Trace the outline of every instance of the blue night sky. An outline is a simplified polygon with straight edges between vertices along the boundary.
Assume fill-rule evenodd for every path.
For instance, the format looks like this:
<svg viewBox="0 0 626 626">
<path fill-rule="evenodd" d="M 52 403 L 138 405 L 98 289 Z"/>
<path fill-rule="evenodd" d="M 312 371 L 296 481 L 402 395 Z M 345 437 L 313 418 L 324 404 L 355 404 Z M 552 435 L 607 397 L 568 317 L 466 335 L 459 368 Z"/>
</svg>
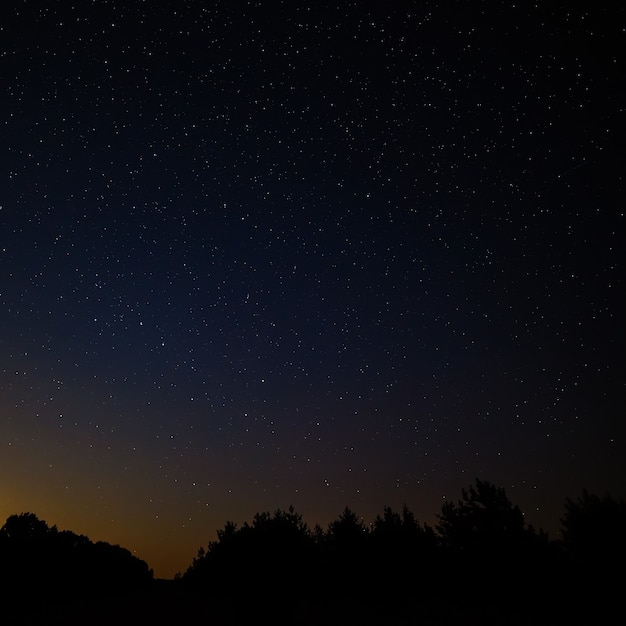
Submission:
<svg viewBox="0 0 626 626">
<path fill-rule="evenodd" d="M 542 2 L 240 2 L 6 1 L 0 26 L 1 118 L 0 225 L 0 524 L 10 514 L 31 511 L 49 523 L 132 549 L 164 578 L 182 570 L 228 519 L 242 524 L 257 512 L 294 506 L 308 524 L 329 524 L 347 505 L 369 522 L 386 507 L 408 506 L 420 520 L 434 525 L 444 499 L 457 499 L 476 476 L 502 486 L 532 524 L 556 538 L 565 499 L 588 491 L 626 497 L 624 282 L 624 63 L 626 12 L 622 3 Z"/>
</svg>

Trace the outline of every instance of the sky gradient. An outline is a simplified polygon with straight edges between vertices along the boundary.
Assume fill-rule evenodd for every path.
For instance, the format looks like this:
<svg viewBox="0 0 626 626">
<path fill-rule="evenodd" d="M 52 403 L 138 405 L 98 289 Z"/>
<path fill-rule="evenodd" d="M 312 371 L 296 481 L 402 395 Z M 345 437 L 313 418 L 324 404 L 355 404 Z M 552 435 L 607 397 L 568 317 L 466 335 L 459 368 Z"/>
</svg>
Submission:
<svg viewBox="0 0 626 626">
<path fill-rule="evenodd" d="M 113 2 L 7 2 L 0 27 L 2 162 L 0 194 L 0 519 L 28 510 L 56 526 L 130 548 L 163 578 L 184 570 L 228 519 L 242 524 L 257 512 L 294 506 L 307 523 L 325 526 L 348 506 L 370 523 L 387 505 L 399 511 L 404 503 L 424 522 L 434 524 L 441 505 L 479 477 L 503 487 L 531 523 L 555 536 L 566 497 L 577 497 L 583 490 L 626 498 L 624 282 L 624 63 L 626 12 L 621 3 L 401 2 Z"/>
</svg>

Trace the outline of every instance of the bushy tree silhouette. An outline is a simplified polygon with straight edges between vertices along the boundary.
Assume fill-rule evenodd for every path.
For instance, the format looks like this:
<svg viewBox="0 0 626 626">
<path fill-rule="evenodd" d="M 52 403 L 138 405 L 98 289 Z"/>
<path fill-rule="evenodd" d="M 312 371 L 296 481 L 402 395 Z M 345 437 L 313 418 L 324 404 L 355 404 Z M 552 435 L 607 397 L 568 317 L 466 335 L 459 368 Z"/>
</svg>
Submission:
<svg viewBox="0 0 626 626">
<path fill-rule="evenodd" d="M 250 590 L 261 589 L 267 598 L 269 588 L 282 590 L 271 597 L 281 606 L 285 607 L 285 593 L 310 610 L 311 623 L 330 619 L 325 612 L 332 605 L 334 621 L 414 620 L 424 624 L 460 623 L 572 624 L 579 618 L 608 617 L 596 608 L 603 597 L 605 606 L 612 606 L 591 579 L 589 564 L 604 564 L 602 554 L 623 554 L 624 503 L 585 494 L 578 502 L 567 501 L 562 542 L 550 541 L 547 534 L 528 525 L 519 507 L 511 502 L 503 488 L 479 479 L 462 491 L 460 500 L 443 504 L 435 529 L 421 524 L 405 505 L 400 513 L 386 506 L 369 527 L 348 506 L 325 530 L 317 524 L 311 531 L 294 510 L 257 514 L 240 528 L 229 522 L 206 550 L 202 549 L 182 579 L 185 584 L 196 581 L 201 589 L 222 589 L 219 581 L 228 581 L 234 597 L 254 597 Z M 604 590 L 611 589 L 614 598 L 619 597 L 617 587 L 600 576 Z M 588 601 L 567 604 L 571 594 L 588 595 Z"/>
<path fill-rule="evenodd" d="M 375 544 L 385 548 L 394 554 L 400 551 L 406 555 L 407 549 L 412 555 L 418 551 L 424 556 L 426 552 L 431 552 L 436 548 L 437 540 L 434 530 L 426 524 L 420 525 L 416 517 L 405 504 L 401 513 L 395 512 L 389 507 L 384 507 L 383 516 L 377 515 L 372 526 L 372 536 Z"/>
<path fill-rule="evenodd" d="M 474 608 L 481 619 L 489 619 L 494 611 L 497 615 L 505 610 L 515 611 L 520 616 L 531 614 L 546 600 L 544 575 L 540 563 L 547 558 L 546 537 L 536 533 L 532 527 L 527 525 L 520 508 L 509 500 L 504 489 L 489 482 L 476 479 L 475 484 L 466 489 L 462 489 L 462 497 L 457 503 L 447 502 L 443 504 L 437 527 L 443 551 L 441 557 L 446 564 L 448 584 L 455 590 L 462 602 Z M 483 599 L 481 603 L 474 601 L 479 597 Z"/>
<path fill-rule="evenodd" d="M 363 521 L 347 506 L 337 519 L 330 523 L 328 529 L 326 538 L 329 543 L 338 549 L 344 551 L 355 552 L 362 548 L 363 544 L 367 539 L 368 531 Z"/>
<path fill-rule="evenodd" d="M 240 527 L 230 521 L 217 534 L 217 541 L 209 542 L 207 549 L 201 548 L 187 571 L 181 577 L 183 582 L 193 587 L 221 597 L 237 595 L 243 593 L 257 598 L 280 595 L 283 602 L 288 602 L 292 596 L 303 593 L 312 575 L 312 540 L 307 526 L 291 506 L 287 511 L 278 509 L 272 514 L 265 512 L 255 514 L 251 523 L 245 523 Z"/>
<path fill-rule="evenodd" d="M 453 550 L 464 551 L 478 551 L 483 555 L 487 552 L 497 553 L 503 549 L 508 549 L 522 542 L 526 534 L 525 518 L 518 506 L 512 504 L 503 488 L 498 487 L 487 481 L 476 480 L 475 485 L 462 490 L 462 498 L 456 503 L 449 501 L 444 503 L 438 519 L 437 529 L 445 546 Z"/>
<path fill-rule="evenodd" d="M 623 593 L 625 578 L 621 573 L 626 559 L 626 501 L 615 499 L 608 494 L 601 497 L 583 490 L 579 498 L 575 500 L 566 498 L 562 520 L 562 538 L 567 568 L 564 573 L 568 593 L 572 593 L 579 599 L 578 606 L 579 614 L 584 615 L 591 621 L 605 621 L 623 612 L 621 597 Z"/>
<path fill-rule="evenodd" d="M 385 506 L 382 515 L 377 515 L 371 527 L 370 542 L 371 567 L 373 584 L 372 592 L 380 595 L 384 604 L 392 599 L 398 610 L 398 604 L 410 602 L 404 612 L 407 617 L 415 612 L 414 601 L 424 606 L 424 598 L 432 598 L 436 590 L 436 584 L 440 577 L 437 573 L 437 538 L 433 529 L 427 525 L 421 525 L 413 513 L 404 505 L 401 514 Z"/>
<path fill-rule="evenodd" d="M 331 522 L 328 527 L 321 545 L 321 563 L 324 574 L 325 585 L 322 592 L 332 597 L 354 595 L 362 585 L 367 583 L 370 561 L 367 549 L 369 532 L 362 519 L 347 506 L 337 519 Z"/>
<path fill-rule="evenodd" d="M 405 504 L 400 513 L 387 506 L 369 525 L 348 507 L 324 529 L 318 524 L 311 530 L 294 508 L 256 513 L 248 523 L 227 522 L 205 549 L 201 547 L 187 570 L 168 586 L 154 580 L 146 564 L 123 548 L 52 527 L 31 513 L 10 516 L 0 530 L 0 586 L 9 623 L 85 623 L 83 613 L 75 613 L 80 619 L 51 621 L 50 606 L 104 607 L 100 623 L 110 623 L 113 614 L 125 615 L 114 598 L 126 598 L 134 606 L 137 620 L 170 624 L 184 613 L 186 622 L 205 619 L 241 623 L 256 619 L 276 618 L 304 623 L 405 621 L 423 624 L 541 624 L 551 626 L 579 623 L 615 623 L 624 579 L 615 573 L 626 558 L 626 502 L 584 493 L 578 500 L 566 500 L 562 524 L 562 541 L 553 541 L 527 524 L 520 509 L 509 500 L 503 488 L 479 479 L 462 491 L 460 500 L 443 504 L 435 529 L 421 524 Z"/>
<path fill-rule="evenodd" d="M 602 497 L 583 490 L 581 496 L 576 500 L 566 498 L 564 515 L 561 519 L 563 543 L 566 551 L 573 559 L 590 565 L 594 563 L 598 566 L 603 565 L 610 569 L 623 564 L 626 557 L 626 501 L 613 499 L 609 494 Z"/>
<path fill-rule="evenodd" d="M 59 606 L 144 589 L 152 580 L 152 573 L 145 562 L 133 556 L 128 550 L 103 542 L 93 543 L 87 538 L 69 531 L 60 531 L 54 526 L 50 527 L 33 513 L 24 513 L 10 516 L 0 530 L 0 585 L 7 598 L 4 608 L 5 612 L 13 615 L 53 606 Z M 31 602 L 24 602 L 25 597 L 31 598 Z"/>
<path fill-rule="evenodd" d="M 10 543 L 14 547 L 27 547 L 37 543 L 41 543 L 51 536 L 57 533 L 56 527 L 51 528 L 43 521 L 38 519 L 36 515 L 29 512 L 16 515 L 10 515 L 0 530 L 0 542 L 5 543 Z"/>
</svg>

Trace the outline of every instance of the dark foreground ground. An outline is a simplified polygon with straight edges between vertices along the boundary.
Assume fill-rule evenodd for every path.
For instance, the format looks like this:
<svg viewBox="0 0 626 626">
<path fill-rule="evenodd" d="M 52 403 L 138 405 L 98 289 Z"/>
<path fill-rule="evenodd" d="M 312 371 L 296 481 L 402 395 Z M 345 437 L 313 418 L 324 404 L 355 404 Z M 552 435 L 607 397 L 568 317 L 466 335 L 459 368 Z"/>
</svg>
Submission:
<svg viewBox="0 0 626 626">
<path fill-rule="evenodd" d="M 539 609 L 531 611 L 495 608 L 477 596 L 470 602 L 456 598 L 443 598 L 432 602 L 426 610 L 416 602 L 391 598 L 362 598 L 318 597 L 296 601 L 281 594 L 279 589 L 263 597 L 220 598 L 203 596 L 187 591 L 175 581 L 157 580 L 150 589 L 131 596 L 93 601 L 61 599 L 57 602 L 40 602 L 35 598 L 26 598 L 19 603 L 22 608 L 12 614 L 4 624 L 18 626 L 44 625 L 49 626 L 161 625 L 213 624 L 217 626 L 262 623 L 296 626 L 325 625 L 414 624 L 418 626 L 466 625 L 471 626 L 553 626 L 600 623 L 604 626 L 623 624 L 619 617 L 602 614 L 601 607 L 597 615 L 572 610 L 559 613 L 553 609 L 547 615 Z"/>
</svg>

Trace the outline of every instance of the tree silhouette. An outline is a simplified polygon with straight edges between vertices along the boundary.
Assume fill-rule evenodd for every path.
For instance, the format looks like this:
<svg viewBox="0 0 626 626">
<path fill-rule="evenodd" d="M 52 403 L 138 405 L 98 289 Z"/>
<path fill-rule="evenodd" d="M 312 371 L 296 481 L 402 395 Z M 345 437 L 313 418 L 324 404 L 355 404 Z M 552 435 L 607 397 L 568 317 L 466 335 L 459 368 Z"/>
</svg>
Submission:
<svg viewBox="0 0 626 626">
<path fill-rule="evenodd" d="M 394 511 L 389 507 L 384 507 L 383 516 L 377 515 L 372 526 L 372 535 L 375 544 L 383 545 L 389 550 L 395 551 L 401 548 L 404 553 L 408 549 L 425 551 L 434 549 L 437 540 L 433 529 L 427 525 L 420 525 L 416 517 L 405 504 L 401 514 Z"/>
<path fill-rule="evenodd" d="M 583 490 L 582 495 L 576 500 L 566 498 L 564 515 L 561 519 L 563 543 L 568 554 L 576 560 L 588 564 L 605 565 L 610 568 L 623 564 L 626 556 L 626 501 L 618 501 L 607 495 L 600 497 Z"/>
<path fill-rule="evenodd" d="M 438 517 L 437 529 L 445 546 L 454 550 L 465 551 L 479 550 L 483 554 L 487 551 L 498 551 L 504 548 L 510 548 L 512 544 L 519 544 L 526 534 L 524 517 L 520 509 L 509 500 L 504 489 L 476 478 L 475 485 L 462 490 L 462 498 L 457 502 L 445 502 Z"/>
<path fill-rule="evenodd" d="M 50 536 L 56 534 L 57 530 L 55 526 L 51 528 L 43 521 L 38 519 L 36 515 L 29 512 L 16 515 L 10 515 L 0 530 L 0 542 L 9 542 L 14 546 L 25 546 L 44 541 Z"/>
<path fill-rule="evenodd" d="M 621 596 L 623 592 L 624 578 L 620 573 L 626 560 L 626 501 L 613 499 L 609 494 L 602 497 L 583 490 L 581 496 L 576 500 L 566 498 L 564 515 L 561 520 L 563 543 L 566 558 L 567 569 L 564 573 L 569 593 L 574 593 L 579 600 L 579 612 L 594 621 L 610 618 L 622 611 Z"/>
<path fill-rule="evenodd" d="M 289 507 L 287 511 L 278 509 L 272 514 L 265 512 L 255 514 L 251 523 L 245 523 L 240 527 L 230 521 L 217 533 L 217 541 L 209 542 L 208 547 L 199 550 L 190 567 L 181 578 L 183 582 L 197 589 L 204 589 L 216 595 L 229 596 L 243 592 L 256 597 L 265 596 L 278 590 L 289 595 L 301 593 L 311 575 L 312 541 L 307 525 L 302 521 L 302 516 Z"/>
<path fill-rule="evenodd" d="M 404 505 L 401 513 L 394 511 L 389 507 L 384 507 L 382 516 L 377 515 L 372 525 L 370 538 L 371 548 L 372 570 L 375 574 L 372 578 L 375 582 L 375 591 L 388 598 L 395 598 L 396 605 L 400 598 L 409 598 L 418 602 L 424 607 L 426 597 L 431 598 L 435 590 L 436 581 L 440 578 L 437 574 L 437 538 L 433 529 L 426 525 L 420 525 L 414 514 Z"/>
<path fill-rule="evenodd" d="M 10 516 L 0 530 L 0 585 L 6 598 L 4 611 L 15 618 L 16 614 L 41 609 L 81 602 L 87 602 L 97 597 L 110 597 L 124 593 L 140 591 L 152 582 L 152 573 L 145 562 L 133 556 L 128 550 L 103 542 L 93 543 L 86 537 L 67 531 L 60 531 L 54 526 L 50 527 L 33 513 L 24 513 Z M 25 592 L 32 601 L 28 602 L 23 601 Z"/>
<path fill-rule="evenodd" d="M 545 543 L 545 537 L 537 535 L 532 527 L 526 525 L 522 511 L 509 500 L 504 489 L 489 482 L 476 479 L 475 484 L 466 489 L 462 489 L 462 497 L 457 503 L 445 502 L 438 517 L 437 529 L 444 552 L 448 583 L 466 603 L 474 607 L 482 619 L 488 619 L 492 612 L 499 613 L 514 606 L 519 616 L 533 611 L 546 596 L 542 589 L 544 573 L 539 566 L 539 560 L 544 556 L 541 550 Z M 475 600 L 480 597 L 483 601 L 478 605 Z"/>
<path fill-rule="evenodd" d="M 361 546 L 366 539 L 368 531 L 363 522 L 349 507 L 346 507 L 337 520 L 330 523 L 327 534 L 327 539 L 332 543 L 342 549 L 350 549 L 353 547 L 357 548 Z"/>
<path fill-rule="evenodd" d="M 31 512 L 10 516 L 0 530 L 0 586 L 7 623 L 85 623 L 85 613 L 95 606 L 102 607 L 101 623 L 110 623 L 115 614 L 129 622 L 132 608 L 136 623 L 170 623 L 206 620 L 208 614 L 217 622 L 299 616 L 302 623 L 403 621 L 424 624 L 466 623 L 489 624 L 503 623 L 556 625 L 578 623 L 615 623 L 624 580 L 618 573 L 626 555 L 626 502 L 583 492 L 578 500 L 565 500 L 561 541 L 550 541 L 547 535 L 528 526 L 520 509 L 509 500 L 503 488 L 479 479 L 462 491 L 460 500 L 443 504 L 435 529 L 420 523 L 405 504 L 399 513 L 388 506 L 368 525 L 348 507 L 324 529 L 318 524 L 311 530 L 294 508 L 258 513 L 240 526 L 231 521 L 216 532 L 216 539 L 200 549 L 185 572 L 174 581 L 154 581 L 148 565 L 123 548 L 50 526 Z M 56 622 L 50 618 L 55 607 L 79 607 L 74 622 L 64 614 Z"/>
</svg>

